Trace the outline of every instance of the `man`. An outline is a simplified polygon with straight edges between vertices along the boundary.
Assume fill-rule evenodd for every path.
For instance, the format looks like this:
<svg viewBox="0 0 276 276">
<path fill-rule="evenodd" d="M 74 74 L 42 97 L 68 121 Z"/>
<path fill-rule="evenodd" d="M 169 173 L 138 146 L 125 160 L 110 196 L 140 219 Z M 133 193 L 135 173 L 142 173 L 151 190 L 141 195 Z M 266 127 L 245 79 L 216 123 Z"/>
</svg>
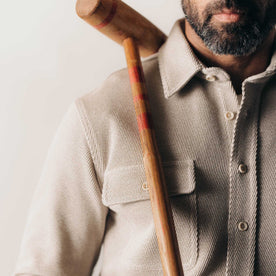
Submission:
<svg viewBox="0 0 276 276">
<path fill-rule="evenodd" d="M 183 0 L 182 4 L 186 19 L 177 21 L 172 30 L 168 39 L 157 54 L 144 61 L 144 67 L 154 125 L 171 201 L 182 262 L 185 275 L 276 275 L 276 146 L 274 139 L 276 132 L 276 89 L 275 0 L 244 0 L 239 1 L 201 0 Z M 162 271 L 151 211 L 136 120 L 133 108 L 127 71 L 123 69 L 109 77 L 101 87 L 79 98 L 71 105 L 60 126 L 50 148 L 42 175 L 33 200 L 25 231 L 15 274 L 53 276 L 89 275 L 93 269 L 103 244 L 101 275 L 162 275 Z"/>
</svg>

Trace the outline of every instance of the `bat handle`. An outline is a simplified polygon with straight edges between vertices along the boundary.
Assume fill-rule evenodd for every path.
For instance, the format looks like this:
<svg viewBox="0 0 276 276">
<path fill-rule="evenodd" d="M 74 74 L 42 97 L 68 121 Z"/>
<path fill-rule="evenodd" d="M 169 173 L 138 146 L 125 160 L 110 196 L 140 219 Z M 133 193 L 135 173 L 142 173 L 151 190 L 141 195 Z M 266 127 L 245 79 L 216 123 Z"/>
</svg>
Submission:
<svg viewBox="0 0 276 276">
<path fill-rule="evenodd" d="M 164 275 L 173 276 L 184 276 L 175 229 L 173 218 L 163 171 L 160 155 L 158 151 L 156 140 L 150 114 L 150 110 L 145 83 L 145 80 L 138 48 L 133 38 L 129 37 L 124 40 L 123 43 L 128 69 L 136 115 L 143 154 L 144 165 L 146 173 L 147 183 L 148 183 L 153 216 L 160 254 Z"/>
</svg>

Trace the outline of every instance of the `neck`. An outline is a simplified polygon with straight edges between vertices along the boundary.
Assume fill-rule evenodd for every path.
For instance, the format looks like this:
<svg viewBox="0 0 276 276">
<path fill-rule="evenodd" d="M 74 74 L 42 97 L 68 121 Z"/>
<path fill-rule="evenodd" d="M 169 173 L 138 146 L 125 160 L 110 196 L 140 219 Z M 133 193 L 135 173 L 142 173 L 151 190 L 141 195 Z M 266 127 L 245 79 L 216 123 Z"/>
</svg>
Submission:
<svg viewBox="0 0 276 276">
<path fill-rule="evenodd" d="M 275 33 L 274 29 L 272 30 L 262 44 L 258 48 L 255 52 L 247 56 L 218 55 L 216 55 L 209 50 L 205 45 L 201 39 L 195 32 L 189 23 L 187 21 L 182 25 L 186 37 L 198 58 L 205 64 L 208 66 L 212 66 L 219 67 L 223 69 L 230 75 L 233 86 L 237 93 L 239 94 L 242 92 L 242 88 L 241 88 L 243 80 L 253 75 L 263 72 L 267 67 L 269 65 L 272 53 L 272 47 Z"/>
</svg>

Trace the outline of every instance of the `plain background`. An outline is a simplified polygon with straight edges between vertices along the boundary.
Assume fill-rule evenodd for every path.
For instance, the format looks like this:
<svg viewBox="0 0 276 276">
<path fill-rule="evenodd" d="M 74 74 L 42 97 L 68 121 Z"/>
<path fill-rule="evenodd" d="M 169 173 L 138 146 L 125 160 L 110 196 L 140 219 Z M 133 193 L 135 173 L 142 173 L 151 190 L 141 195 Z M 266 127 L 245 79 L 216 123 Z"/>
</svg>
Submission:
<svg viewBox="0 0 276 276">
<path fill-rule="evenodd" d="M 95 88 L 114 71 L 126 66 L 124 56 L 123 48 L 99 33 L 77 16 L 75 12 L 75 1 L 61 0 L 57 1 L 53 0 L 42 1 L 32 0 L 1 1 L 0 18 L 0 89 L 1 93 L 0 108 L 0 213 L 0 275 L 11 275 L 15 265 L 30 203 L 35 187 L 39 179 L 49 146 L 60 122 L 70 103 L 76 98 L 91 91 Z M 154 23 L 167 34 L 176 20 L 183 16 L 179 0 L 129 0 L 125 2 L 140 12 Z"/>
</svg>

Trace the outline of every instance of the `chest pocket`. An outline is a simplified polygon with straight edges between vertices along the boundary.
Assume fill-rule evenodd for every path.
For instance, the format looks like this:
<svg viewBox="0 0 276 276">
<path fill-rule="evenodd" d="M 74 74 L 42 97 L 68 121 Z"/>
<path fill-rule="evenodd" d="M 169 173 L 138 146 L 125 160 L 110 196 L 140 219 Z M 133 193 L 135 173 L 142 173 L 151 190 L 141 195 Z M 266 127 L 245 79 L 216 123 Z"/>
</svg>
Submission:
<svg viewBox="0 0 276 276">
<path fill-rule="evenodd" d="M 121 237 L 118 233 L 115 234 L 116 238 L 121 239 L 123 248 L 117 252 L 122 252 L 121 257 L 125 265 L 126 261 L 131 268 L 143 271 L 158 270 L 162 269 L 152 215 L 149 192 L 148 193 L 145 171 L 143 165 L 136 165 L 117 168 L 106 173 L 102 197 L 103 203 L 111 209 L 113 216 L 112 220 L 113 234 L 117 231 L 123 233 Z M 195 266 L 198 252 L 197 206 L 196 197 L 196 186 L 194 160 L 185 160 L 183 161 L 163 162 L 163 167 L 167 186 L 173 213 L 174 220 L 180 251 L 183 267 L 186 271 Z"/>
</svg>

